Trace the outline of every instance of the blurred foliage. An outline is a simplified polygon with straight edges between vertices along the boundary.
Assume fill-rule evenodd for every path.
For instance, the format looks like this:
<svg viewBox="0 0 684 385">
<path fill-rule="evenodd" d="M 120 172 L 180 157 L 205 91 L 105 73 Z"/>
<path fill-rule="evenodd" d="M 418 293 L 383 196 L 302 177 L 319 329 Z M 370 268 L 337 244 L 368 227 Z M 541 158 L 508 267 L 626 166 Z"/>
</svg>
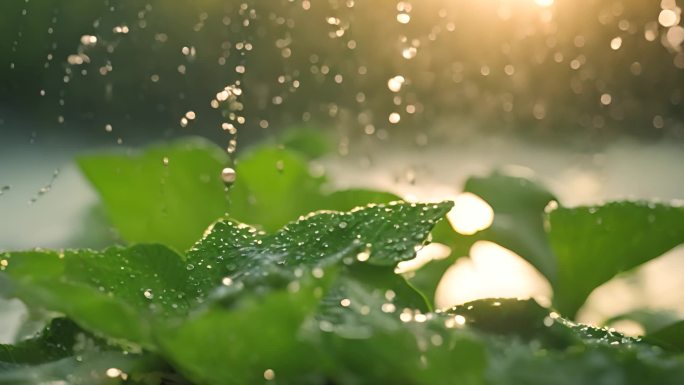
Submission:
<svg viewBox="0 0 684 385">
<path fill-rule="evenodd" d="M 552 282 L 554 287 L 554 304 L 563 313 L 573 316 L 595 288 L 613 278 L 617 273 L 630 270 L 663 254 L 684 242 L 684 207 L 658 203 L 634 202 L 615 202 L 596 207 L 559 208 L 549 213 L 549 240 L 557 258 L 558 268 L 558 279 Z"/>
<path fill-rule="evenodd" d="M 355 189 L 324 193 L 326 178 L 310 168 L 305 156 L 311 156 L 310 147 L 302 144 L 304 153 L 270 146 L 259 146 L 249 150 L 235 161 L 236 182 L 226 190 L 218 174 L 210 174 L 206 170 L 220 170 L 231 163 L 224 151 L 207 141 L 197 138 L 149 148 L 144 154 L 95 154 L 80 157 L 78 163 L 86 176 L 100 194 L 110 219 L 125 241 L 132 242 L 157 242 L 182 250 L 187 249 L 215 219 L 228 213 L 232 217 L 271 232 L 277 230 L 293 218 L 321 209 L 347 210 L 373 202 L 386 203 L 397 199 L 395 195 L 359 189 Z M 322 137 L 314 136 L 314 143 L 326 143 Z M 297 137 L 301 134 L 291 134 L 284 138 Z"/>
<path fill-rule="evenodd" d="M 660 345 L 667 349 L 684 353 L 684 321 L 679 321 L 674 323 L 652 333 L 647 337 L 647 341 Z"/>
</svg>

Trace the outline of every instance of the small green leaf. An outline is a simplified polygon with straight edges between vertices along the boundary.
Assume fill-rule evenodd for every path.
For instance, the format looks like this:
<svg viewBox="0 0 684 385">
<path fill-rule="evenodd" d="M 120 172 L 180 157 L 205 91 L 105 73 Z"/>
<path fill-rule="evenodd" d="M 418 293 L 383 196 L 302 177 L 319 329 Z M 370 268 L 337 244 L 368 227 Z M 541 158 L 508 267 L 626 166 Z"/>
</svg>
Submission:
<svg viewBox="0 0 684 385">
<path fill-rule="evenodd" d="M 127 377 L 133 383 L 157 384 L 164 375 L 161 371 L 168 369 L 156 357 L 122 352 L 116 346 L 110 346 L 103 340 L 95 337 L 81 329 L 69 319 L 56 318 L 40 333 L 33 338 L 20 342 L 15 345 L 0 345 L 0 384 L 33 384 L 58 383 L 117 384 L 124 382 L 122 375 Z"/>
<path fill-rule="evenodd" d="M 230 163 L 225 151 L 207 141 L 196 138 L 148 148 L 144 153 L 83 156 L 78 159 L 78 164 L 85 175 L 100 195 L 112 224 L 117 228 L 123 239 L 131 243 L 161 243 L 181 251 L 191 246 L 209 224 L 226 213 L 227 202 L 219 171 Z"/>
<path fill-rule="evenodd" d="M 634 202 L 616 202 L 597 207 L 559 208 L 549 213 L 549 238 L 558 262 L 558 277 L 552 282 L 554 289 L 554 303 L 561 312 L 573 317 L 589 295 L 595 288 L 611 279 L 618 273 L 632 269 L 661 255 L 684 242 L 684 208 L 652 203 Z"/>
<path fill-rule="evenodd" d="M 84 333 L 76 324 L 67 319 L 61 318 L 57 318 L 52 320 L 48 326 L 35 337 L 27 340 L 22 341 L 14 345 L 0 345 L 0 362 L 16 364 L 36 364 L 59 360 L 72 355 L 74 346 L 76 343 L 77 334 Z"/>
</svg>

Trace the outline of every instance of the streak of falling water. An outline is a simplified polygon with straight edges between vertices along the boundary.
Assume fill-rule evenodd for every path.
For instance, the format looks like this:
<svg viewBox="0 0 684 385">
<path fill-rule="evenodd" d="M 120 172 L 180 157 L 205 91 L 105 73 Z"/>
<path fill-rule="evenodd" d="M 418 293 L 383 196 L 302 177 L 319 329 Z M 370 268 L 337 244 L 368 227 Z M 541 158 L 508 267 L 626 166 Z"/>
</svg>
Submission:
<svg viewBox="0 0 684 385">
<path fill-rule="evenodd" d="M 60 171 L 59 169 L 56 169 L 53 173 L 49 182 L 40 188 L 36 194 L 29 201 L 30 205 L 35 203 L 43 196 L 49 192 L 50 192 L 56 180 L 59 175 Z"/>
</svg>

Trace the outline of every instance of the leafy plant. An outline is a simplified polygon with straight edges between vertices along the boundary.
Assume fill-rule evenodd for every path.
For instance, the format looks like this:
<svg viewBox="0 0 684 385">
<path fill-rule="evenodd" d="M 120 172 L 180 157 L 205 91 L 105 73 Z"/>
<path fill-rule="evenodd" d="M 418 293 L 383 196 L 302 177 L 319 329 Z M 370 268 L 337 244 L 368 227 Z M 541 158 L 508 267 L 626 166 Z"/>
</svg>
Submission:
<svg viewBox="0 0 684 385">
<path fill-rule="evenodd" d="M 684 242 L 683 208 L 623 201 L 595 208 L 547 208 L 556 199 L 537 182 L 500 173 L 469 180 L 465 189 L 489 202 L 495 214 L 492 226 L 472 235 L 457 234 L 443 219 L 454 203 L 407 203 L 392 194 L 365 190 L 329 191 L 327 176 L 310 170 L 308 157 L 320 155 L 304 143 L 306 155 L 265 145 L 234 161 L 239 179 L 227 189 L 213 173 L 231 163 L 222 151 L 205 141 L 194 139 L 150 148 L 142 154 L 94 155 L 79 158 L 79 165 L 100 194 L 113 225 L 128 244 L 99 250 L 39 250 L 0 253 L 0 293 L 23 300 L 29 307 L 60 313 L 36 338 L 0 347 L 0 383 L 51 383 L 55 381 L 89 384 L 131 383 L 136 384 L 381 384 L 679 384 L 684 376 L 681 323 L 642 339 L 626 337 L 612 330 L 577 324 L 531 300 L 489 299 L 433 311 L 432 294 L 444 270 L 477 240 L 490 240 L 519 253 L 553 283 L 555 309 L 572 317 L 592 290 L 615 275 L 647 261 Z M 452 258 L 427 264 L 410 279 L 394 273 L 397 263 L 411 259 L 431 239 L 452 247 Z"/>
</svg>

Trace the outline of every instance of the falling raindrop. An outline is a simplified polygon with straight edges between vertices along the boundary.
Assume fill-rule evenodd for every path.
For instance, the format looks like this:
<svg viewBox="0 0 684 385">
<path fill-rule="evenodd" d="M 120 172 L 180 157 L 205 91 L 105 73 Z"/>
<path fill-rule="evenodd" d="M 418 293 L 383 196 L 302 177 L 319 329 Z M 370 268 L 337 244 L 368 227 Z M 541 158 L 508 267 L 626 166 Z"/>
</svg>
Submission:
<svg viewBox="0 0 684 385">
<path fill-rule="evenodd" d="M 221 177 L 224 183 L 228 185 L 232 185 L 236 180 L 236 172 L 233 168 L 227 167 L 221 171 Z"/>
</svg>

